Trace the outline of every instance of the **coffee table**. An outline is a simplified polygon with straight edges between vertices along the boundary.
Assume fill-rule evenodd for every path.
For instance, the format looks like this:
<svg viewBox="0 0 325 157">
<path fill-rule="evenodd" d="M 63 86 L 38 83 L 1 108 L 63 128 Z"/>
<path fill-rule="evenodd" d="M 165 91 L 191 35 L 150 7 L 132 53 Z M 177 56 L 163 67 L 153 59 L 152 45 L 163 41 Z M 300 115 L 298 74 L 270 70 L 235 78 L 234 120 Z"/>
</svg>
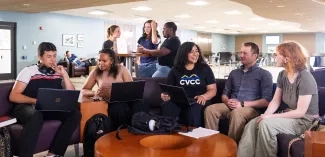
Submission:
<svg viewBox="0 0 325 157">
<path fill-rule="evenodd" d="M 176 133 L 169 135 L 135 135 L 130 133 L 126 129 L 120 130 L 120 136 L 123 140 L 118 140 L 115 135 L 116 131 L 105 135 L 98 139 L 95 144 L 95 157 L 172 157 L 176 156 L 185 157 L 215 157 L 213 156 L 222 157 L 236 157 L 237 147 L 236 142 L 230 138 L 222 134 L 221 133 L 206 137 L 197 139 L 181 135 Z"/>
</svg>

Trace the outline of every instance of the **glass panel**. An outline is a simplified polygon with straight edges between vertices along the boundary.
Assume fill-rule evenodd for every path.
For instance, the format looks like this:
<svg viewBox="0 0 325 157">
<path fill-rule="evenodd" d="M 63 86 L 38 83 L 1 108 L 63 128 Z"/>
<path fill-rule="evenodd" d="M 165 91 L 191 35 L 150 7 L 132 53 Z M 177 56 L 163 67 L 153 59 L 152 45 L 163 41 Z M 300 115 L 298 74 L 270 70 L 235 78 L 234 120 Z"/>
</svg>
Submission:
<svg viewBox="0 0 325 157">
<path fill-rule="evenodd" d="M 0 50 L 3 49 L 11 49 L 11 41 L 10 30 L 6 29 L 0 29 Z"/>
<path fill-rule="evenodd" d="M 0 74 L 12 73 L 11 72 L 11 50 L 1 50 L 0 48 Z"/>
</svg>

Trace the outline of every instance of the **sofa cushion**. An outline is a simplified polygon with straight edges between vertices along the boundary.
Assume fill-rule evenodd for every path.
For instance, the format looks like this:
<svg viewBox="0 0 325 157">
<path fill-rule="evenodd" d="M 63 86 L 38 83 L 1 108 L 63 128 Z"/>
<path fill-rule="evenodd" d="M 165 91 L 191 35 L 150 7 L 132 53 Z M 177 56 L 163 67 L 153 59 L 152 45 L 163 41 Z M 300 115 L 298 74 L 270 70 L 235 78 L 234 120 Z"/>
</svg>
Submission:
<svg viewBox="0 0 325 157">
<path fill-rule="evenodd" d="M 318 87 L 319 102 L 319 115 L 322 116 L 325 114 L 325 87 Z"/>
<path fill-rule="evenodd" d="M 287 157 L 288 155 L 288 149 L 289 143 L 292 139 L 296 137 L 297 136 L 285 134 L 279 134 L 277 135 L 278 151 L 278 157 Z M 304 140 L 301 140 L 294 142 L 291 147 L 290 151 L 291 155 L 291 157 L 304 157 Z"/>
<path fill-rule="evenodd" d="M 325 81 L 323 79 L 325 76 L 325 68 L 321 68 L 323 69 L 319 69 L 312 72 L 311 73 L 313 76 L 317 84 L 317 86 L 321 87 L 325 87 Z"/>
<path fill-rule="evenodd" d="M 62 122 L 54 120 L 49 120 L 51 121 L 45 121 L 40 132 L 37 144 L 38 147 L 36 148 L 35 149 L 34 153 L 38 153 L 46 150 L 49 148 L 52 141 L 58 129 Z M 9 125 L 9 129 L 11 136 L 12 150 L 14 154 L 15 155 L 19 155 L 18 148 L 19 141 L 22 133 L 23 128 L 24 127 L 20 124 Z M 75 144 L 79 143 L 80 133 L 80 128 L 78 127 L 71 138 L 70 144 Z"/>
<path fill-rule="evenodd" d="M 5 81 L 1 82 L 0 83 L 0 117 L 3 116 L 9 115 L 11 109 L 13 105 L 9 100 L 9 95 L 13 86 L 14 82 L 15 81 L 8 81 L 4 82 Z"/>
</svg>

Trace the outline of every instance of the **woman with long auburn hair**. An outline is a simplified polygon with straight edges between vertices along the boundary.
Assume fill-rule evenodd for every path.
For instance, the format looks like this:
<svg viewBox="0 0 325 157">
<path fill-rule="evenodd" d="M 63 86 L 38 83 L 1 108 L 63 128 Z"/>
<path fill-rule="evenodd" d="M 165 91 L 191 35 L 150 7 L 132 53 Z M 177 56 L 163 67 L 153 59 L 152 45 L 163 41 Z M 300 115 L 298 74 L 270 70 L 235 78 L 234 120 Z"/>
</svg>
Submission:
<svg viewBox="0 0 325 157">
<path fill-rule="evenodd" d="M 238 147 L 238 157 L 252 157 L 257 156 L 270 157 L 277 156 L 277 139 L 276 135 L 281 133 L 295 135 L 299 135 L 305 132 L 312 124 L 312 120 L 319 117 L 318 98 L 318 93 L 316 81 L 313 77 L 307 70 L 304 48 L 297 43 L 292 41 L 281 44 L 277 46 L 275 56 L 277 66 L 284 67 L 285 70 L 281 71 L 279 74 L 277 82 L 277 87 L 273 98 L 264 114 L 250 121 L 246 126 Z M 288 107 L 288 108 L 278 113 L 274 113 L 279 107 L 282 100 Z"/>
</svg>

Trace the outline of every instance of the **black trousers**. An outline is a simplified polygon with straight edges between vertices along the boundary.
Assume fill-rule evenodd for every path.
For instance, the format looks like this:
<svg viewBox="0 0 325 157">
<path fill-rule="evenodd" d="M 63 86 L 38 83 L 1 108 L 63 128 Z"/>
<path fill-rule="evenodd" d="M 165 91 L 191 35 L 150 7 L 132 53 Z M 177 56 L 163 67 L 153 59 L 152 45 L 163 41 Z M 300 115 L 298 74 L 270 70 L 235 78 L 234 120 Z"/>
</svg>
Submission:
<svg viewBox="0 0 325 157">
<path fill-rule="evenodd" d="M 80 111 L 68 112 L 59 112 L 55 111 L 47 112 L 43 112 L 35 110 L 31 105 L 19 104 L 15 105 L 12 111 L 12 116 L 16 118 L 19 123 L 23 124 L 23 131 L 20 139 L 19 148 L 19 157 L 32 157 L 37 143 L 38 137 L 42 127 L 44 120 L 58 120 L 62 122 L 62 123 L 57 132 L 52 142 L 50 147 L 49 152 L 57 155 L 64 156 L 66 150 L 69 144 L 72 135 L 80 123 L 81 115 Z"/>
<path fill-rule="evenodd" d="M 162 103 L 161 114 L 162 116 L 171 117 L 178 117 L 179 119 L 179 123 L 182 124 L 189 126 L 196 127 L 204 127 L 204 110 L 207 106 L 211 104 L 208 100 L 205 105 L 201 105 L 197 103 L 184 107 L 180 107 L 180 106 L 170 101 L 167 101 Z"/>
<path fill-rule="evenodd" d="M 124 102 L 120 102 L 110 103 L 109 106 L 109 116 L 111 116 L 113 128 L 113 130 L 115 130 L 120 126 L 125 124 L 129 125 L 131 121 L 131 119 L 134 113 L 141 112 L 147 112 L 147 114 L 149 110 L 148 106 L 144 105 L 143 101 L 139 101 Z"/>
</svg>

